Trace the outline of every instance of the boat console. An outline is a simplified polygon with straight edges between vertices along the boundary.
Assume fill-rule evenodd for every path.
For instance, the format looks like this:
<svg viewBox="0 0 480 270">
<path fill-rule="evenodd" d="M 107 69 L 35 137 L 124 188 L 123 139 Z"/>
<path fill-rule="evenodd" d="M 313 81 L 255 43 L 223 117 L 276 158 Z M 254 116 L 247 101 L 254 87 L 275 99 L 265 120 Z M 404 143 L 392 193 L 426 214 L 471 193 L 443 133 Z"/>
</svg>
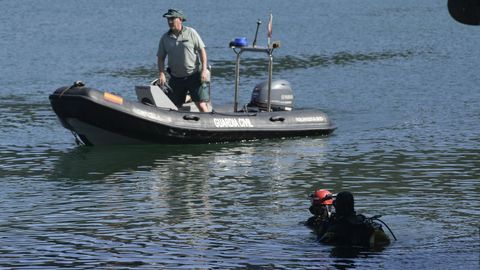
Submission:
<svg viewBox="0 0 480 270">
<path fill-rule="evenodd" d="M 191 100 L 187 100 L 180 108 L 175 105 L 167 95 L 165 92 L 166 90 L 163 89 L 156 84 L 157 80 L 153 80 L 148 86 L 135 86 L 135 91 L 139 102 L 146 105 L 157 107 L 165 109 L 185 111 L 195 112 L 199 112 L 198 107 Z M 211 104 L 209 101 L 206 106 L 211 110 Z M 189 99 L 189 96 L 186 97 Z"/>
<path fill-rule="evenodd" d="M 137 97 L 138 101 L 144 104 L 159 107 L 166 108 L 174 110 L 178 110 L 177 106 L 172 102 L 159 86 L 155 85 L 151 85 L 147 86 L 135 86 L 135 90 Z"/>
</svg>

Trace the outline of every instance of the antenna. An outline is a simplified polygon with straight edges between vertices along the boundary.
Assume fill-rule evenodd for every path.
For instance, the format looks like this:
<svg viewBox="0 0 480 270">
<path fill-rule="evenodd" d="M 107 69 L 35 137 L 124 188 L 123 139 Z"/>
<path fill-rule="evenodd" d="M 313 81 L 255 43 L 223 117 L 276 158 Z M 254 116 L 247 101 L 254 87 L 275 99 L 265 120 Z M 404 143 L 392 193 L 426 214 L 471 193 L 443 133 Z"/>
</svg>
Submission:
<svg viewBox="0 0 480 270">
<path fill-rule="evenodd" d="M 253 43 L 253 47 L 257 46 L 256 45 L 258 33 L 259 27 L 261 23 L 260 19 L 258 19 L 257 24 L 257 26 L 255 36 Z"/>
</svg>

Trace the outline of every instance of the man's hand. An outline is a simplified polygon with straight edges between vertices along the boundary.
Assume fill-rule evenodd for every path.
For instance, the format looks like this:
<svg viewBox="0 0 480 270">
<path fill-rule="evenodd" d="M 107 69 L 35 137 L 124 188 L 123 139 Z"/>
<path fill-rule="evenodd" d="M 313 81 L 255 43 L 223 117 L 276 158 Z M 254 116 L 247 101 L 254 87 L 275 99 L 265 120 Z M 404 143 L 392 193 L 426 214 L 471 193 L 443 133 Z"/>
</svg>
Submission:
<svg viewBox="0 0 480 270">
<path fill-rule="evenodd" d="M 164 86 L 166 82 L 166 78 L 164 72 L 160 72 L 159 75 L 159 79 L 157 81 L 157 85 L 162 86 Z"/>
<path fill-rule="evenodd" d="M 203 69 L 201 73 L 201 80 L 202 84 L 204 82 L 210 82 L 210 71 L 207 69 Z"/>
</svg>

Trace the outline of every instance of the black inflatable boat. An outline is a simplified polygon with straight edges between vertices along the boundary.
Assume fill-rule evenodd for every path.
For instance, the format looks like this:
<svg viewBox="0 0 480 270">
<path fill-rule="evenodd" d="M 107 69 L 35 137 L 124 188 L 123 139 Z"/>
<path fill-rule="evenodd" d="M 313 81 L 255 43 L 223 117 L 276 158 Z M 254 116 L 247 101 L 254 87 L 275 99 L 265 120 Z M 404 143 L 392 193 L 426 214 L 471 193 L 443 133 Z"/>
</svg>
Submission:
<svg viewBox="0 0 480 270">
<path fill-rule="evenodd" d="M 278 42 L 265 47 L 253 47 L 230 45 L 237 55 L 234 103 L 233 108 L 213 108 L 211 112 L 198 112 L 194 104 L 188 103 L 178 108 L 169 100 L 164 91 L 153 83 L 147 86 L 136 86 L 137 101 L 129 101 L 116 94 L 100 91 L 86 86 L 81 82 L 76 82 L 71 86 L 58 88 L 49 98 L 53 109 L 64 127 L 72 131 L 78 142 L 88 145 L 121 144 L 139 144 L 144 143 L 163 144 L 215 143 L 220 142 L 303 136 L 329 135 L 335 128 L 325 113 L 318 110 L 303 110 L 293 109 L 293 90 L 286 80 L 272 80 L 273 50 L 279 47 Z M 239 85 L 240 55 L 245 52 L 255 52 L 266 53 L 269 57 L 268 81 L 259 84 L 253 89 L 251 102 L 239 109 L 237 100 Z"/>
</svg>

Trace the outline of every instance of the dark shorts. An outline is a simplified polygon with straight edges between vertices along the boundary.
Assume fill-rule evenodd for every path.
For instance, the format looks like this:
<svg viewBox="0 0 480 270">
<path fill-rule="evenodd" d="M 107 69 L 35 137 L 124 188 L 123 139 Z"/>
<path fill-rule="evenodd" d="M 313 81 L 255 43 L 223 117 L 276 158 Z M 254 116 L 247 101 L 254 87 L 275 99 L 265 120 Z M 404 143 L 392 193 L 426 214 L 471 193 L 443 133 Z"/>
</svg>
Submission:
<svg viewBox="0 0 480 270">
<path fill-rule="evenodd" d="M 206 84 L 202 84 L 201 80 L 200 73 L 196 73 L 187 77 L 179 78 L 171 76 L 169 80 L 169 84 L 173 91 L 169 92 L 167 95 L 178 108 L 184 103 L 185 103 L 186 95 L 189 94 L 194 102 L 198 102 L 202 101 L 207 102 L 210 100 L 208 87 Z"/>
</svg>

